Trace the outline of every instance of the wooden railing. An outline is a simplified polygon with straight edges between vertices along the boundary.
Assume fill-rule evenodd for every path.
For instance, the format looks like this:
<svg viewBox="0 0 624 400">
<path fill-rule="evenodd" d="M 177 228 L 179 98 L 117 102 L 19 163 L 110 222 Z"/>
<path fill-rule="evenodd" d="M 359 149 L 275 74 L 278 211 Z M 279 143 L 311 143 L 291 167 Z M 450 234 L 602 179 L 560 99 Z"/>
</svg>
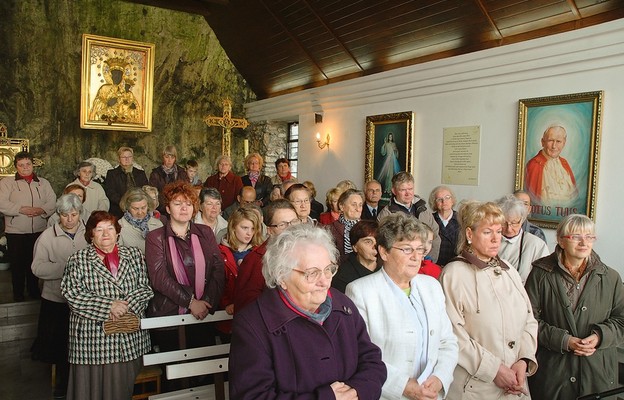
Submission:
<svg viewBox="0 0 624 400">
<path fill-rule="evenodd" d="M 224 373 L 228 371 L 229 343 L 195 348 L 147 354 L 143 356 L 144 366 L 155 365 L 165 365 L 165 373 L 168 380 L 206 375 L 214 375 L 214 391 L 211 385 L 186 389 L 150 396 L 149 400 L 164 400 L 207 399 L 225 400 L 225 390 Z M 233 318 L 224 311 L 218 311 L 213 315 L 209 315 L 203 320 L 197 320 L 190 314 L 171 316 L 147 318 L 141 319 L 141 329 L 151 329 L 171 327 L 183 327 L 189 325 L 229 320 Z"/>
</svg>

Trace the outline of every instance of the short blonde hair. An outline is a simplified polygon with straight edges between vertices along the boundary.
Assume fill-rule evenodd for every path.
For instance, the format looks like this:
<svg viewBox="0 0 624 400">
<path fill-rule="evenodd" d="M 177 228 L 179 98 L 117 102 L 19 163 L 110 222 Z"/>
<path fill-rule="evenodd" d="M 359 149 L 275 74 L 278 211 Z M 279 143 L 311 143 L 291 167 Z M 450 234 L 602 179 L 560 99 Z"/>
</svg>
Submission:
<svg viewBox="0 0 624 400">
<path fill-rule="evenodd" d="M 568 235 L 575 234 L 588 233 L 595 234 L 595 225 L 593 221 L 588 217 L 584 215 L 578 214 L 570 214 L 563 218 L 558 225 L 556 230 L 556 234 L 558 239 Z"/>
<path fill-rule="evenodd" d="M 130 152 L 133 156 L 133 149 L 129 147 L 125 146 L 123 146 L 119 148 L 117 152 L 119 157 L 121 157 L 124 152 Z"/>
<path fill-rule="evenodd" d="M 258 153 L 250 153 L 245 157 L 244 164 L 246 169 L 249 170 L 249 165 L 252 159 L 255 158 L 258 160 L 259 164 L 259 169 L 262 170 L 263 166 L 263 157 Z"/>
<path fill-rule="evenodd" d="M 474 200 L 470 200 L 461 202 L 458 212 L 458 217 L 461 228 L 459 234 L 457 248 L 457 253 L 459 254 L 464 250 L 468 249 L 469 245 L 466 235 L 467 228 L 471 228 L 474 232 L 481 223 L 485 221 L 492 224 L 503 224 L 505 221 L 505 216 L 502 210 L 496 203 L 490 202 L 481 202 Z"/>
</svg>

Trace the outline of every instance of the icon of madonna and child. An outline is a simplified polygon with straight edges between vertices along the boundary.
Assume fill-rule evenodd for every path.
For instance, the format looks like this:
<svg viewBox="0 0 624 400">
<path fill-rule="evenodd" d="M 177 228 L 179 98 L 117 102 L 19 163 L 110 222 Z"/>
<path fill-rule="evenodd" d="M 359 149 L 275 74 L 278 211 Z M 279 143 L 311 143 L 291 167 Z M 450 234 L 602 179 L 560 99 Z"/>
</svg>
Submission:
<svg viewBox="0 0 624 400">
<path fill-rule="evenodd" d="M 100 86 L 94 99 L 89 114 L 89 119 L 93 121 L 106 121 L 110 124 L 115 123 L 142 123 L 143 118 L 140 104 L 133 92 L 133 88 L 136 83 L 133 77 L 132 66 L 131 62 L 124 58 L 117 57 L 105 60 L 102 64 L 101 75 L 104 79 L 104 83 Z"/>
</svg>

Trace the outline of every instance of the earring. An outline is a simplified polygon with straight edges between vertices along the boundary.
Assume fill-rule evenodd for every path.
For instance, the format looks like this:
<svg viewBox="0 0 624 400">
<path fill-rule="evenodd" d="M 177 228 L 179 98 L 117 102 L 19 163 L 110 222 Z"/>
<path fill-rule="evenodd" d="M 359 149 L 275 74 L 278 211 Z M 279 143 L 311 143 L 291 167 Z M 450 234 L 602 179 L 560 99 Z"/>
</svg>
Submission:
<svg viewBox="0 0 624 400">
<path fill-rule="evenodd" d="M 469 240 L 467 241 L 470 246 L 471 244 L 471 240 Z"/>
</svg>

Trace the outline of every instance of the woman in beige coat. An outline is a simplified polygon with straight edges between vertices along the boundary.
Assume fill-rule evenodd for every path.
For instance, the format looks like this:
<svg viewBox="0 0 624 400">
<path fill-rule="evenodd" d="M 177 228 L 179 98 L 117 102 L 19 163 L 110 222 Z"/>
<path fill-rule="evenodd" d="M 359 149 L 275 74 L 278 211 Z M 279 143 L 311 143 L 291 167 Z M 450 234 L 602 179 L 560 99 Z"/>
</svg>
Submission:
<svg viewBox="0 0 624 400">
<path fill-rule="evenodd" d="M 468 202 L 460 206 L 459 217 L 461 227 L 458 248 L 459 256 L 447 264 L 440 279 L 446 298 L 446 308 L 459 344 L 459 358 L 447 399 L 458 400 L 530 399 L 526 377 L 536 372 L 537 323 L 533 315 L 532 308 L 517 271 L 498 257 L 502 233 L 502 226 L 505 218 L 500 208 L 494 203 Z"/>
</svg>

